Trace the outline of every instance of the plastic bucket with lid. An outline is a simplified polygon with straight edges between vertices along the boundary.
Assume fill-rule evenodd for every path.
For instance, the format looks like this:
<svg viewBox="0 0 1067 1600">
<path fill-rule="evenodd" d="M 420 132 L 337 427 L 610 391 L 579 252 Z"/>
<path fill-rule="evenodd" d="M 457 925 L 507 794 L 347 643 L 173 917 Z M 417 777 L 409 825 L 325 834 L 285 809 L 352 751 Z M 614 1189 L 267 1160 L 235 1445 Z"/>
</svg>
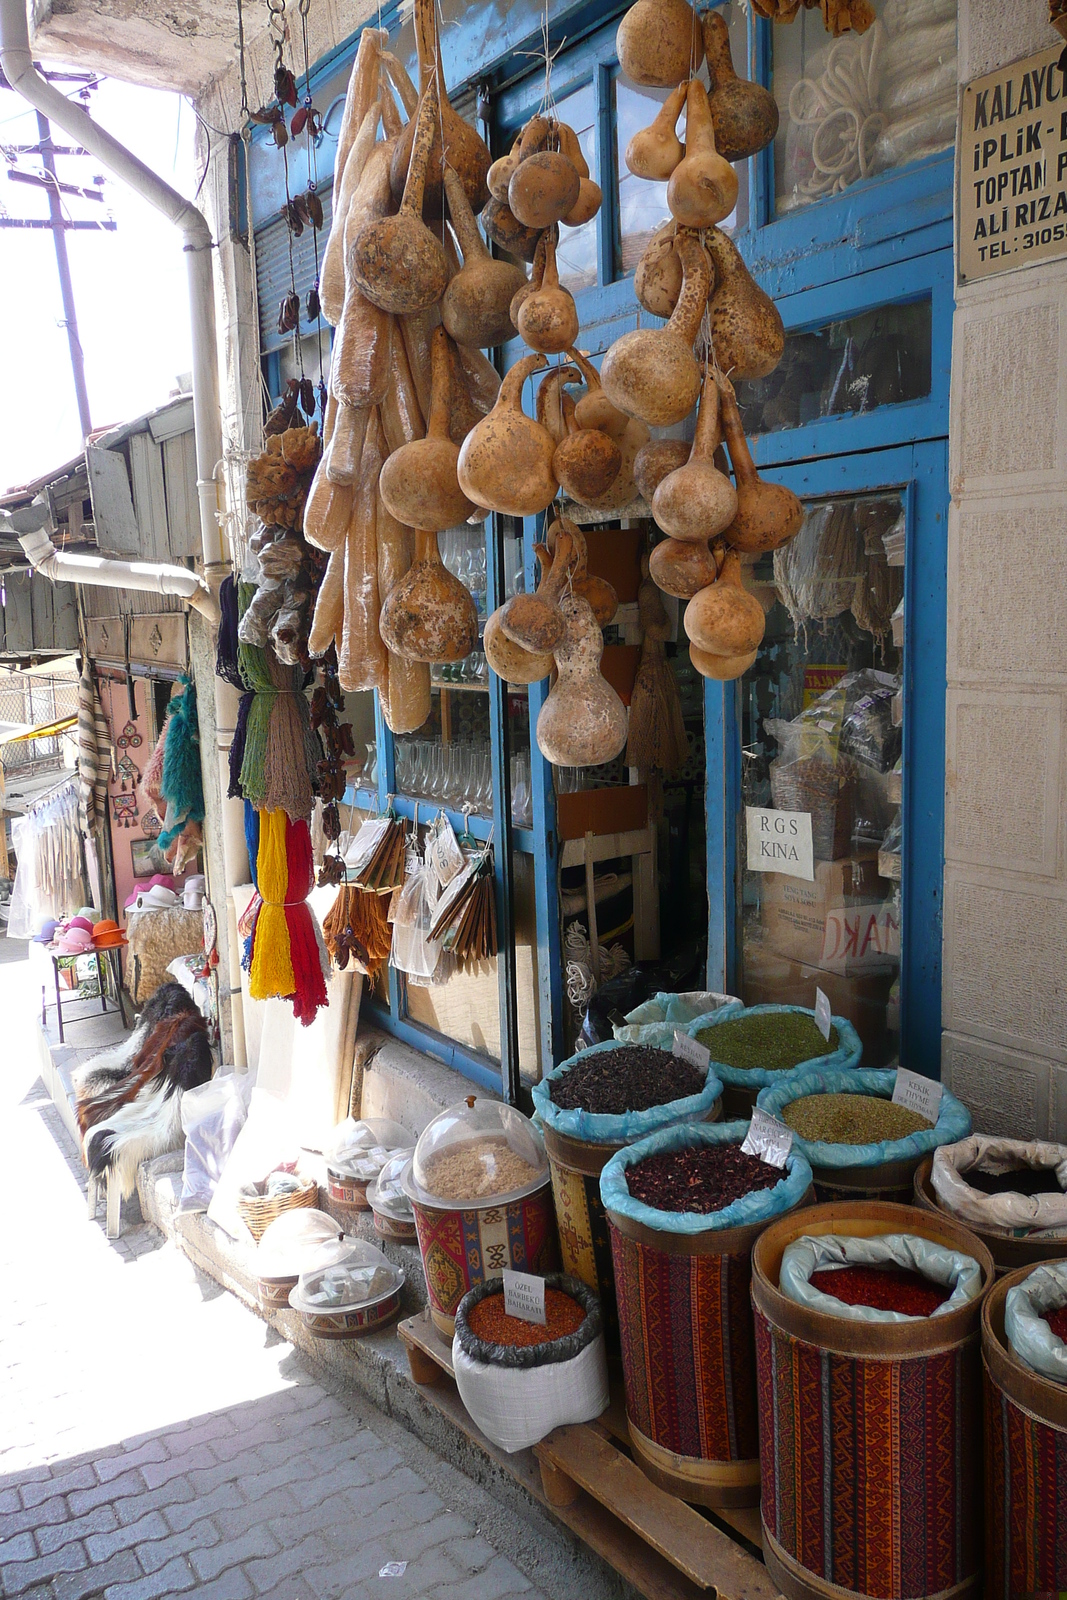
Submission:
<svg viewBox="0 0 1067 1600">
<path fill-rule="evenodd" d="M 843 1234 L 861 1237 L 908 1233 L 973 1257 L 981 1266 L 984 1294 L 995 1277 L 992 1259 L 979 1238 L 944 1216 L 883 1202 L 840 1202 L 812 1208 L 774 1222 L 762 1233 L 753 1250 L 752 1296 L 755 1316 L 761 1455 L 763 1549 L 770 1576 L 788 1600 L 823 1600 L 853 1594 L 905 1600 L 920 1596 L 967 1597 L 980 1593 L 982 1449 L 981 1445 L 979 1327 L 983 1295 L 952 1312 L 895 1323 L 867 1322 L 826 1314 L 788 1299 L 778 1284 L 785 1247 L 806 1235 Z"/>
<path fill-rule="evenodd" d="M 290 1307 L 301 1314 L 305 1327 L 317 1337 L 328 1339 L 347 1339 L 377 1330 L 398 1314 L 405 1271 L 392 1263 L 374 1246 L 364 1240 L 351 1240 L 344 1256 L 333 1264 L 303 1272 L 289 1298 Z"/>
<path fill-rule="evenodd" d="M 542 1275 L 558 1269 L 559 1257 L 549 1172 L 543 1144 L 531 1121 L 506 1103 L 472 1096 L 435 1117 L 422 1134 L 401 1180 L 413 1210 L 432 1320 L 442 1335 L 453 1337 L 456 1309 L 465 1292 L 489 1279 L 501 1277 L 505 1268 Z"/>
<path fill-rule="evenodd" d="M 1030 1274 L 1033 1265 L 1027 1265 L 1000 1279 L 986 1298 L 982 1313 L 982 1348 L 984 1377 L 986 1466 L 985 1487 L 987 1596 L 1007 1600 L 1024 1593 L 1056 1593 L 1067 1588 L 1067 1386 L 1042 1376 L 1021 1362 L 1010 1348 L 1003 1325 L 1007 1292 Z"/>
<path fill-rule="evenodd" d="M 548 1086 L 589 1055 L 631 1048 L 626 1042 L 607 1041 L 568 1059 L 534 1087 L 534 1101 L 543 1126 L 544 1142 L 550 1165 L 561 1254 L 565 1271 L 582 1281 L 600 1296 L 607 1346 L 614 1356 L 619 1347 L 619 1327 L 610 1236 L 600 1194 L 600 1176 L 607 1162 L 624 1147 L 665 1127 L 716 1120 L 722 1115 L 721 1084 L 710 1075 L 703 1095 L 673 1102 L 643 1113 L 609 1115 L 561 1110 L 551 1099 Z"/>
<path fill-rule="evenodd" d="M 745 1196 L 716 1214 L 664 1212 L 634 1199 L 627 1187 L 626 1171 L 649 1156 L 706 1145 L 740 1144 L 748 1133 L 747 1122 L 681 1126 L 621 1150 L 604 1169 L 600 1185 L 611 1238 L 620 1330 L 628 1426 L 634 1455 L 652 1482 L 685 1500 L 711 1507 L 736 1507 L 758 1504 L 760 1475 L 750 1257 L 753 1244 L 771 1219 L 812 1202 L 811 1171 L 802 1156 L 790 1153 L 780 1184 Z"/>
</svg>

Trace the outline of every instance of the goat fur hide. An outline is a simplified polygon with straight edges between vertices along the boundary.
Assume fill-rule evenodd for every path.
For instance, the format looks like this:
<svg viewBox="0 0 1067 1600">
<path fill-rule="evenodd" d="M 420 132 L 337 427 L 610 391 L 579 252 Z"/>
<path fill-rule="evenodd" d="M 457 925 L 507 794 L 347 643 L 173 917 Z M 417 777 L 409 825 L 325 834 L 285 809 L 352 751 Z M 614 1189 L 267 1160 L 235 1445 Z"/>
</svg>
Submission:
<svg viewBox="0 0 1067 1600">
<path fill-rule="evenodd" d="M 206 1024 L 189 995 L 176 983 L 162 985 L 146 1006 L 136 1029 L 122 1045 L 93 1057 L 76 1073 L 77 1117 L 82 1134 L 86 1163 L 94 1177 L 109 1172 L 118 1178 L 124 1198 L 132 1193 L 140 1161 L 182 1145 L 181 1106 L 182 1092 L 205 1083 L 212 1075 L 212 1062 Z"/>
</svg>

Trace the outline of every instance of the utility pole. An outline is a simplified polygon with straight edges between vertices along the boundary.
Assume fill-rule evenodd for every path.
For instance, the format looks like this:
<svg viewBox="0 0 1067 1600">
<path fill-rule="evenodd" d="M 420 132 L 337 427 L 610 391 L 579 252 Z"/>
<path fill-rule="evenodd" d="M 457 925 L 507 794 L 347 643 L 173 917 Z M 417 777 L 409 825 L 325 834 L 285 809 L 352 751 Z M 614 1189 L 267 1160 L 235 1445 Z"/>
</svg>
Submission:
<svg viewBox="0 0 1067 1600">
<path fill-rule="evenodd" d="M 43 167 L 47 175 L 46 184 L 49 212 L 62 298 L 64 318 L 77 403 L 82 441 L 86 439 L 92 428 L 89 401 L 85 377 L 83 351 L 80 342 L 65 234 L 65 220 L 62 213 L 50 125 L 46 117 L 39 110 L 36 115 Z"/>
</svg>

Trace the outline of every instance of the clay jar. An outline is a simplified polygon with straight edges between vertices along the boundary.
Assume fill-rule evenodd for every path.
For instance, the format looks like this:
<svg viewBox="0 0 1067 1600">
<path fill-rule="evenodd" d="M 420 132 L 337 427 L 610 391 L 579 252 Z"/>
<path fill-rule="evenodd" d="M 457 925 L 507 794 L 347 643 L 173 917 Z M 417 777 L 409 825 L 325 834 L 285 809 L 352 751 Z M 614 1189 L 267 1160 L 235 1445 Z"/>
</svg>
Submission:
<svg viewBox="0 0 1067 1600">
<path fill-rule="evenodd" d="M 441 319 L 450 336 L 459 343 L 481 349 L 492 348 L 510 338 L 514 332 L 510 311 L 512 297 L 525 283 L 525 272 L 516 265 L 495 259 L 486 250 L 461 181 L 451 167 L 445 167 L 445 184 L 451 220 L 463 255 L 463 268 L 449 282 L 441 303 Z"/>
<path fill-rule="evenodd" d="M 400 523 L 409 527 L 439 532 L 465 522 L 477 509 L 458 486 L 457 471 L 459 452 L 449 433 L 451 376 L 447 331 L 439 326 L 434 332 L 431 345 L 432 377 L 431 409 L 426 438 L 407 443 L 389 455 L 382 469 L 379 486 L 387 511 Z"/>
<path fill-rule="evenodd" d="M 711 86 L 709 101 L 719 155 L 730 162 L 737 162 L 759 152 L 773 141 L 779 127 L 779 109 L 774 96 L 761 85 L 739 78 L 733 68 L 727 20 L 722 10 L 708 10 L 702 17 L 703 36 Z"/>
<path fill-rule="evenodd" d="M 743 656 L 757 649 L 764 635 L 765 619 L 762 605 L 742 587 L 739 557 L 732 551 L 727 554 L 718 581 L 699 591 L 689 602 L 684 613 L 684 627 L 689 639 L 700 649 L 717 656 Z"/>
<path fill-rule="evenodd" d="M 708 294 L 709 276 L 707 257 L 696 236 L 681 230 L 675 244 L 683 268 L 683 286 L 668 325 L 662 329 L 639 329 L 621 336 L 604 355 L 600 379 L 607 397 L 622 410 L 651 426 L 669 426 L 684 420 L 698 400 L 702 375 L 692 352 Z"/>
<path fill-rule="evenodd" d="M 672 87 L 698 70 L 703 58 L 704 48 L 702 32 L 692 9 L 684 0 L 636 0 L 621 20 L 616 35 L 616 50 L 622 71 L 634 82 L 645 86 Z"/>
<path fill-rule="evenodd" d="M 667 192 L 668 207 L 679 225 L 696 229 L 705 229 L 725 219 L 733 210 L 737 200 L 739 186 L 736 171 L 717 151 L 714 128 L 707 94 L 698 78 L 689 82 L 687 98 L 686 154 L 670 176 Z"/>
<path fill-rule="evenodd" d="M 721 533 L 733 522 L 738 510 L 738 499 L 733 485 L 715 464 L 713 458 L 720 441 L 719 391 L 711 369 L 706 373 L 693 445 L 687 462 L 666 475 L 655 490 L 652 502 L 653 515 L 659 527 L 671 537 L 685 541 L 703 543 Z"/>
<path fill-rule="evenodd" d="M 528 376 L 548 365 L 543 355 L 535 353 L 516 362 L 503 380 L 494 409 L 467 434 L 457 463 L 460 488 L 477 505 L 509 515 L 520 516 L 531 515 L 546 508 L 559 488 L 551 468 L 556 443 L 546 429 L 523 413 L 521 406 L 522 387 Z"/>
<path fill-rule="evenodd" d="M 351 276 L 368 299 L 385 310 L 398 314 L 417 312 L 439 301 L 449 280 L 449 263 L 442 245 L 421 219 L 428 160 L 436 123 L 437 101 L 432 87 L 422 98 L 415 124 L 415 139 L 399 214 L 370 222 L 360 229 L 353 241 L 350 257 Z"/>
<path fill-rule="evenodd" d="M 758 476 L 743 429 L 732 384 L 720 374 L 718 378 L 722 423 L 736 480 L 737 504 L 736 516 L 725 532 L 726 541 L 734 548 L 749 553 L 759 553 L 779 548 L 798 533 L 804 519 L 803 505 L 794 492 L 783 485 L 763 481 Z"/>
<path fill-rule="evenodd" d="M 538 746 L 547 760 L 558 766 L 592 766 L 609 762 L 623 750 L 627 735 L 627 715 L 619 696 L 603 677 L 599 667 L 604 641 L 588 601 L 573 593 L 564 597 L 560 608 L 564 621 L 563 636 L 553 649 L 558 675 L 539 713 L 536 730 Z"/>
</svg>

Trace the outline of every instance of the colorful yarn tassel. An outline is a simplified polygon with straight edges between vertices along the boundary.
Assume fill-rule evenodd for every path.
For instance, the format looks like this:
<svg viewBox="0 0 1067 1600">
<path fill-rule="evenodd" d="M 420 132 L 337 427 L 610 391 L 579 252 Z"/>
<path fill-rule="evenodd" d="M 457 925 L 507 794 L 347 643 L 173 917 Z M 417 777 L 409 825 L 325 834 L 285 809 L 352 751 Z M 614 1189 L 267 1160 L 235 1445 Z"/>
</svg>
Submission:
<svg viewBox="0 0 1067 1600">
<path fill-rule="evenodd" d="M 260 811 L 256 877 L 258 892 L 251 934 L 250 995 L 257 1000 L 278 997 L 292 1001 L 295 1016 L 305 1027 L 313 1020 L 319 1008 L 327 1004 L 328 959 L 315 916 L 306 901 L 313 885 L 313 862 L 309 827 L 305 821 L 292 822 L 283 810 Z"/>
</svg>

